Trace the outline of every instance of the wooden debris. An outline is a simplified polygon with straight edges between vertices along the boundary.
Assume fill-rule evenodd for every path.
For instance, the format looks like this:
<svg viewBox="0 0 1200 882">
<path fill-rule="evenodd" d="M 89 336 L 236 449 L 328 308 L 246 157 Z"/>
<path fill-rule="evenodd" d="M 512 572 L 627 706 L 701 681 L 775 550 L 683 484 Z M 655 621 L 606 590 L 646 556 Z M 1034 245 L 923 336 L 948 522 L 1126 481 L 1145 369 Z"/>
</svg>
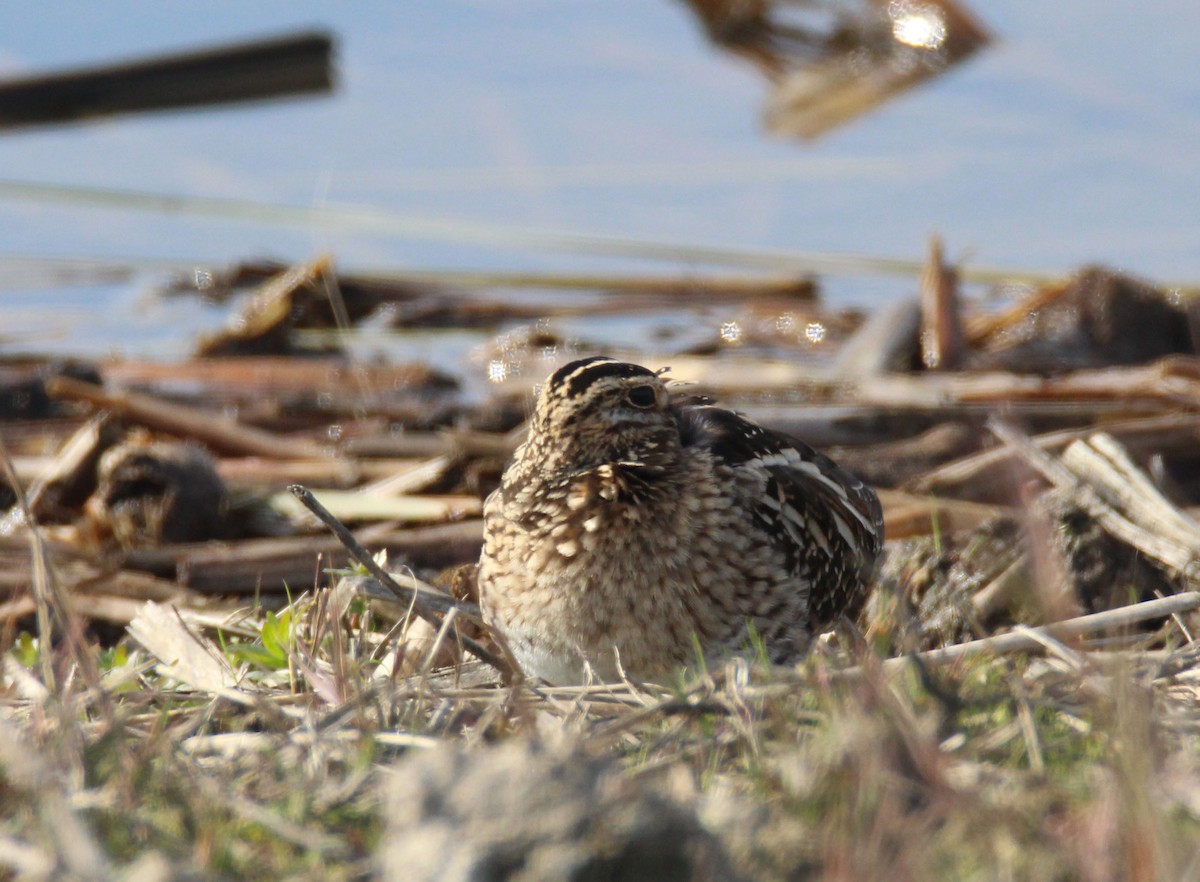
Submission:
<svg viewBox="0 0 1200 882">
<path fill-rule="evenodd" d="M 399 495 L 375 492 L 324 490 L 313 491 L 321 503 L 339 519 L 347 521 L 384 520 L 406 523 L 423 523 L 480 515 L 483 503 L 477 496 L 459 495 L 450 496 L 416 495 Z M 275 509 L 293 517 L 307 510 L 291 495 L 282 493 L 271 496 L 270 503 Z"/>
<path fill-rule="evenodd" d="M 961 366 L 966 354 L 965 341 L 959 302 L 957 272 L 944 262 L 942 241 L 934 235 L 930 240 L 926 266 L 920 280 L 921 323 L 920 340 L 922 365 L 929 370 L 956 370 Z"/>
<path fill-rule="evenodd" d="M 55 377 L 66 376 L 91 382 L 97 382 L 99 377 L 94 366 L 85 362 L 63 361 L 31 361 L 0 364 L 0 421 L 7 422 L 21 420 L 45 420 L 62 414 L 63 406 L 46 393 L 46 382 Z"/>
<path fill-rule="evenodd" d="M 356 492 L 363 495 L 397 495 L 421 492 L 444 477 L 454 462 L 454 458 L 448 455 L 440 455 L 399 466 L 393 463 L 384 477 L 358 488 Z"/>
<path fill-rule="evenodd" d="M 1020 460 L 1011 447 L 1001 446 L 985 450 L 931 469 L 928 473 L 908 483 L 905 489 L 915 492 L 983 501 L 1010 498 L 1014 464 Z M 1172 414 L 1171 415 L 1106 423 L 1105 430 L 1123 443 L 1127 449 L 1137 452 L 1155 451 L 1161 453 L 1200 452 L 1200 414 Z M 1060 451 L 1075 440 L 1085 437 L 1094 430 L 1089 427 L 1048 433 L 1029 439 L 1039 448 L 1048 452 Z"/>
<path fill-rule="evenodd" d="M 542 324 L 508 334 L 476 358 L 501 360 L 506 371 L 483 389 L 423 364 L 356 363 L 346 358 L 231 356 L 162 364 L 111 360 L 91 367 L 93 383 L 62 375 L 44 385 L 71 415 L 88 407 L 110 414 L 114 428 L 130 423 L 143 452 L 184 440 L 212 450 L 207 477 L 183 483 L 229 487 L 218 507 L 188 503 L 180 511 L 209 521 L 188 543 L 171 530 L 145 531 L 164 492 L 161 471 L 138 466 L 138 448 L 126 444 L 127 490 L 116 490 L 118 469 L 100 456 L 117 439 L 74 417 L 6 422 L 0 432 L 15 452 L 15 489 L 31 490 L 41 527 L 10 516 L 11 537 L 0 536 L 0 621 L 34 616 L 53 572 L 67 614 L 121 623 L 137 614 L 142 599 L 171 604 L 187 619 L 213 626 L 233 604 L 279 605 L 303 591 L 335 586 L 352 557 L 338 538 L 321 535 L 282 487 L 307 483 L 335 516 L 355 523 L 354 540 L 364 554 L 387 550 L 401 598 L 369 603 L 369 615 L 402 621 L 414 587 L 454 584 L 453 597 L 387 647 L 373 648 L 393 674 L 433 677 L 432 666 L 455 660 L 460 635 L 492 652 L 472 617 L 469 574 L 481 548 L 480 505 L 523 433 L 531 383 L 557 362 L 593 350 Z M 1175 590 L 1196 568 L 1192 519 L 1166 497 L 1200 505 L 1200 357 L 1176 354 L 1147 364 L 1106 365 L 1074 371 L 953 370 L 1015 330 L 1014 317 L 972 323 L 964 358 L 955 287 L 934 242 L 926 280 L 926 365 L 921 365 L 921 308 L 915 299 L 862 316 L 788 304 L 784 281 L 723 292 L 761 297 L 728 313 L 743 335 L 688 354 L 627 353 L 697 385 L 684 391 L 717 394 L 758 421 L 817 445 L 882 490 L 891 567 L 886 576 L 923 630 L 915 646 L 957 641 L 1006 625 L 1064 617 L 1044 604 L 1045 585 L 1059 585 L 1067 602 L 1092 610 Z M 288 352 L 297 334 L 296 297 L 321 305 L 312 323 L 332 322 L 326 283 L 355 292 L 342 320 L 388 301 L 401 317 L 466 301 L 441 283 L 334 276 L 331 262 L 320 259 L 290 270 L 249 268 L 240 281 L 260 281 L 262 319 L 245 342 L 274 336 Z M 669 281 L 635 287 L 624 293 L 564 306 L 591 315 L 675 294 Z M 142 513 L 126 528 L 91 529 L 78 500 L 94 489 L 88 513 L 127 506 Z M 992 442 L 984 426 L 996 411 L 1037 435 L 1026 445 Z M 904 605 L 880 606 L 871 633 L 885 641 L 903 618 Z M 302 659 L 300 674 L 322 696 L 340 701 L 324 673 Z M 1049 492 L 1028 446 L 1070 476 Z M 348 598 L 317 591 L 322 616 L 340 616 Z M 272 496 L 292 506 L 290 520 L 265 506 Z M 1041 294 L 1045 309 L 1059 308 L 1065 289 Z M 30 564 L 30 536 L 41 542 L 39 570 Z M 1124 453 L 1094 434 L 1101 425 Z"/>
<path fill-rule="evenodd" d="M 389 487 L 395 487 L 394 492 L 405 492 L 401 486 L 414 493 L 425 488 L 421 478 L 431 478 L 427 471 L 430 460 L 422 458 L 382 458 L 376 459 L 356 458 L 270 459 L 263 457 L 235 457 L 219 459 L 216 464 L 217 474 L 228 484 L 259 488 L 266 487 L 280 488 L 295 483 L 342 489 L 355 487 L 366 481 L 376 481 L 385 493 Z M 404 484 L 397 476 L 408 476 L 408 483 Z M 436 457 L 437 462 L 449 461 L 449 457 Z"/>
<path fill-rule="evenodd" d="M 512 289 L 619 293 L 642 297 L 714 297 L 718 298 L 775 297 L 811 302 L 816 299 L 816 284 L 809 275 L 713 275 L 687 272 L 681 275 L 609 273 L 563 273 L 528 271 L 466 270 L 425 270 L 408 268 L 384 271 L 337 273 L 337 285 L 346 301 L 368 306 L 414 304 L 424 300 L 438 300 L 449 309 L 448 299 L 461 299 L 463 290 L 498 290 L 507 293 Z M 269 261 L 239 263 L 230 269 L 201 275 L 202 285 L 194 275 L 176 278 L 167 290 L 171 293 L 194 291 L 208 299 L 225 300 L 235 289 L 262 283 L 288 269 L 286 264 Z M 365 310 L 350 308 L 351 314 Z"/>
<path fill-rule="evenodd" d="M 946 421 L 909 438 L 873 444 L 861 444 L 843 448 L 832 447 L 827 451 L 833 459 L 876 487 L 896 487 L 926 474 L 935 466 L 978 450 L 981 444 L 981 431 L 962 422 Z M 793 433 L 803 438 L 804 433 Z"/>
<path fill-rule="evenodd" d="M 177 362 L 112 361 L 100 365 L 106 383 L 118 388 L 157 389 L 176 394 L 189 389 L 217 398 L 239 402 L 254 398 L 325 397 L 340 393 L 379 397 L 391 392 L 404 391 L 442 392 L 458 388 L 452 377 L 423 363 L 396 364 L 354 363 L 342 357 L 318 358 L 301 358 L 277 356 L 247 356 L 216 359 L 194 359 Z"/>
<path fill-rule="evenodd" d="M 830 372 L 831 376 L 849 379 L 886 373 L 910 371 L 918 365 L 917 342 L 920 336 L 921 308 L 916 299 L 902 299 L 876 309 L 844 345 L 835 357 Z"/>
<path fill-rule="evenodd" d="M 1058 461 L 1038 448 L 1010 427 L 995 421 L 991 427 L 998 437 L 1055 486 L 1072 494 L 1082 508 L 1112 534 L 1166 567 L 1194 582 L 1200 579 L 1200 526 L 1170 503 L 1128 459 L 1111 437 L 1100 435 L 1098 449 L 1079 441 L 1072 443 L 1077 450 L 1070 458 L 1065 454 Z M 1133 480 L 1141 493 L 1125 492 L 1119 485 L 1126 480 Z"/>
<path fill-rule="evenodd" d="M 1135 278 L 1100 267 L 1088 267 L 1073 276 L 1065 286 L 1054 285 L 1033 293 L 1029 299 L 996 321 L 976 324 L 972 336 L 975 349 L 965 366 L 978 370 L 1006 369 L 1028 373 L 1044 373 L 1138 365 L 1175 355 L 1195 353 L 1187 310 L 1171 293 Z"/>
<path fill-rule="evenodd" d="M 114 411 L 130 421 L 183 438 L 191 438 L 202 442 L 215 452 L 245 455 L 280 456 L 297 459 L 312 458 L 324 455 L 325 450 L 314 442 L 283 437 L 246 426 L 226 417 L 138 393 L 123 391 L 110 394 L 97 385 L 59 377 L 50 381 L 46 390 L 54 397 L 84 401 L 96 407 Z"/>
<path fill-rule="evenodd" d="M 40 523 L 49 520 L 61 522 L 70 518 L 93 493 L 97 484 L 97 468 L 103 454 L 116 443 L 124 433 L 124 427 L 106 415 L 100 415 L 89 420 L 66 442 L 56 455 L 37 471 L 28 492 L 28 503 L 31 512 Z M 16 467 L 17 476 L 21 476 L 21 469 Z"/>
<path fill-rule="evenodd" d="M 1003 507 L 928 496 L 919 496 L 902 492 L 881 489 L 877 491 L 884 508 L 886 533 L 886 539 L 890 540 L 975 529 L 996 517 L 1011 514 L 1011 510 Z"/>
<path fill-rule="evenodd" d="M 740 356 L 721 360 L 689 356 L 670 358 L 671 378 L 700 386 L 714 395 L 730 397 L 772 393 L 803 397 L 814 403 L 827 404 L 835 401 L 873 408 L 906 408 L 940 412 L 941 419 L 986 415 L 994 406 L 1007 405 L 1056 414 L 1060 420 L 1068 418 L 1071 407 L 1084 419 L 1110 405 L 1105 416 L 1111 419 L 1115 413 L 1127 416 L 1176 408 L 1200 409 L 1200 359 L 1193 356 L 1174 356 L 1149 365 L 1091 369 L 1045 376 L 1000 371 L 960 373 L 866 373 L 852 377 L 836 378 L 792 360 Z"/>
<path fill-rule="evenodd" d="M 285 270 L 263 283 L 242 309 L 229 318 L 226 329 L 216 334 L 201 337 L 194 352 L 198 358 L 273 354 L 278 355 L 289 354 L 293 348 L 292 332 L 307 312 L 320 300 L 334 302 L 337 295 L 332 270 L 332 257 L 323 255 L 308 262 Z M 349 324 L 342 323 L 343 330 Z"/>
<path fill-rule="evenodd" d="M 987 43 L 990 37 L 961 4 L 945 0 L 910 5 L 871 0 L 845 4 L 789 3 L 761 0 L 734 3 L 729 0 L 687 0 L 712 42 L 750 61 L 776 84 L 767 115 L 768 128 L 777 133 L 813 138 L 968 57 Z"/>
<path fill-rule="evenodd" d="M 1016 332 L 1018 326 L 1028 321 L 1030 315 L 1035 315 L 1063 297 L 1072 285 L 1071 280 L 1059 280 L 1041 285 L 1027 296 L 1005 309 L 991 313 L 982 313 L 966 321 L 965 332 L 969 346 L 977 347 L 983 345 L 990 339 L 1001 339 L 1004 335 Z"/>
<path fill-rule="evenodd" d="M 396 425 L 438 424 L 438 414 L 452 415 L 460 393 L 457 379 L 424 363 L 395 364 L 359 363 L 339 355 L 326 357 L 230 356 L 214 359 L 192 359 L 178 363 L 108 362 L 100 367 L 107 388 L 169 397 L 173 402 L 237 412 L 240 422 L 280 432 L 309 430 L 315 434 L 327 431 L 331 422 L 348 427 L 366 412 L 374 424 L 390 428 Z M 350 437 L 349 427 L 341 435 Z"/>
<path fill-rule="evenodd" d="M 1084 439 L 1073 441 L 1062 454 L 1062 462 L 1083 480 L 1098 490 L 1108 504 L 1129 519 L 1185 548 L 1192 548 L 1200 556 L 1200 523 L 1170 502 L 1148 477 L 1130 458 L 1122 446 L 1109 433 L 1097 432 Z"/>
<path fill-rule="evenodd" d="M 119 558 L 121 568 L 146 572 L 171 579 L 201 594 L 248 596 L 304 590 L 326 582 L 325 570 L 345 566 L 347 559 L 340 543 L 331 536 L 299 536 L 275 539 L 243 539 L 235 543 L 186 544 L 131 550 Z M 482 521 L 468 520 L 448 524 L 400 529 L 385 524 L 359 530 L 356 534 L 360 542 L 371 549 L 386 550 L 393 566 L 407 565 L 418 571 L 435 571 L 477 560 L 482 543 Z"/>
<path fill-rule="evenodd" d="M 1200 609 L 1200 592 L 1189 591 L 1171 597 L 1148 601 L 1098 613 L 1086 615 L 1034 629 L 1025 629 L 918 653 L 916 657 L 926 664 L 944 664 L 986 653 L 999 653 L 1037 650 L 1044 645 L 1037 637 L 1043 636 L 1058 640 L 1069 639 L 1104 631 L 1128 628 L 1139 623 L 1194 610 Z M 905 656 L 886 660 L 883 665 L 889 669 L 905 667 L 912 663 Z"/>
<path fill-rule="evenodd" d="M 876 23 L 857 39 L 841 29 L 834 32 L 833 52 L 818 63 L 792 72 L 778 82 L 770 97 L 765 116 L 769 132 L 812 139 L 863 114 L 971 56 L 991 40 L 988 34 L 963 5 L 947 0 L 909 5 L 876 0 L 863 4 L 876 10 Z"/>
</svg>

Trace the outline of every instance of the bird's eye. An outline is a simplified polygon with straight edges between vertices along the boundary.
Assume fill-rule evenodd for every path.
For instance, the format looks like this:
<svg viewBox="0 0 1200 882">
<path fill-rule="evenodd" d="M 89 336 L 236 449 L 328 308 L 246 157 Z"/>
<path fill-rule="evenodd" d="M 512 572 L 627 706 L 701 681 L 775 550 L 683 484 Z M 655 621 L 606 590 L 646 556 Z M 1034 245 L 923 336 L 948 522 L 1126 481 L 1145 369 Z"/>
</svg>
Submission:
<svg viewBox="0 0 1200 882">
<path fill-rule="evenodd" d="M 655 388 L 649 385 L 641 385 L 633 388 L 627 393 L 627 400 L 635 407 L 643 409 L 653 407 L 657 399 Z"/>
</svg>

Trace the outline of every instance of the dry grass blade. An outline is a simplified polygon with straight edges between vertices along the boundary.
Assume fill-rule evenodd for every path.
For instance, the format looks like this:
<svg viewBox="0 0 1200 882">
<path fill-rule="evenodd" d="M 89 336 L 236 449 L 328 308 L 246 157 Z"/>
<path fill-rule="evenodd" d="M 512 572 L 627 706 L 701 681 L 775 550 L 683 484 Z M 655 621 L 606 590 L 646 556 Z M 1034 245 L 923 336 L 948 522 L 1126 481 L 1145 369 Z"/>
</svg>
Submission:
<svg viewBox="0 0 1200 882">
<path fill-rule="evenodd" d="M 36 613 L 38 634 L 43 647 L 53 646 L 53 637 L 56 629 L 68 635 L 72 648 L 78 648 L 66 598 L 55 576 L 41 531 L 38 527 L 6 446 L 0 442 L 0 456 L 5 476 L 17 497 L 17 504 L 9 518 L 20 517 L 27 529 L 30 553 L 32 594 Z M 52 656 L 48 651 L 41 656 L 42 679 L 49 690 L 54 691 L 56 681 Z M 11 521 L 4 526 L 12 527 Z"/>
<path fill-rule="evenodd" d="M 66 877 L 101 882 L 112 878 L 108 859 L 82 817 L 73 807 L 61 781 L 46 757 L 40 755 L 22 734 L 0 716 L 0 765 L 5 781 L 5 789 L 24 794 L 38 809 L 38 822 L 46 839 L 52 844 L 54 851 L 54 870 Z M 15 857 L 33 857 L 26 854 Z"/>
<path fill-rule="evenodd" d="M 188 628 L 173 608 L 148 601 L 128 627 L 128 632 L 160 661 L 160 668 L 164 674 L 196 690 L 232 699 L 241 704 L 252 704 L 252 698 L 239 687 L 239 677 L 217 647 Z"/>
<path fill-rule="evenodd" d="M 918 276 L 924 267 L 919 260 L 858 254 L 741 248 L 726 246 L 702 246 L 641 240 L 558 230 L 550 231 L 392 215 L 374 210 L 352 210 L 295 206 L 230 199 L 9 180 L 0 180 L 0 198 L 28 200 L 44 204 L 84 205 L 95 208 L 213 217 L 228 220 L 361 232 L 457 243 L 477 243 L 600 256 L 645 259 L 690 265 L 701 264 L 733 266 L 762 271 L 831 273 L 836 274 Z M 990 282 L 1025 281 L 1036 285 L 1061 280 L 1062 274 L 1026 268 L 963 265 L 958 272 L 964 281 Z M 1198 290 L 1195 282 L 1168 281 L 1166 286 L 1187 291 Z"/>
</svg>

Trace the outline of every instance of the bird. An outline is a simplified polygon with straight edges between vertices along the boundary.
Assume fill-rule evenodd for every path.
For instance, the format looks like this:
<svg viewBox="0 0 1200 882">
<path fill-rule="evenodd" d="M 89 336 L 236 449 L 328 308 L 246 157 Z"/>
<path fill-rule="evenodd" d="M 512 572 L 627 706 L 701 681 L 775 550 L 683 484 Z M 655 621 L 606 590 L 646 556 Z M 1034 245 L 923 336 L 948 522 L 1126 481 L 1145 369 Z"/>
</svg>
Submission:
<svg viewBox="0 0 1200 882">
<path fill-rule="evenodd" d="M 801 441 L 758 424 L 701 396 L 681 394 L 663 371 L 595 355 L 562 365 L 541 386 L 525 437 L 483 507 L 484 541 L 476 571 L 481 614 L 526 676 L 563 686 L 628 678 L 651 680 L 683 667 L 736 655 L 763 655 L 773 664 L 794 664 L 806 655 L 813 637 L 861 609 L 882 548 L 884 519 L 878 497 L 868 486 Z"/>
</svg>

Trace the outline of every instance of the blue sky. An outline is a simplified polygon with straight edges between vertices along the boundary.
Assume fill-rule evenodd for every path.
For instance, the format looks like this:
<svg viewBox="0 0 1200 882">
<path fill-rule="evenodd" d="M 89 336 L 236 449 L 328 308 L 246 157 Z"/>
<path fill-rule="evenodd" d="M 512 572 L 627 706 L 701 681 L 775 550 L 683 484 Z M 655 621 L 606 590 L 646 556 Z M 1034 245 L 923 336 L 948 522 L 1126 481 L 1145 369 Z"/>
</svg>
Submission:
<svg viewBox="0 0 1200 882">
<path fill-rule="evenodd" d="M 332 3 L 207 1 L 202 2 L 61 2 L 8 11 L 0 51 L 0 72 L 10 75 L 316 26 L 331 28 L 340 40 L 340 88 L 334 97 L 128 119 L 0 135 L 0 178 L 337 208 L 363 207 L 405 216 L 685 243 L 917 257 L 929 232 L 941 232 L 951 253 L 984 263 L 1057 270 L 1099 260 L 1156 278 L 1200 281 L 1200 80 L 1193 75 L 1200 36 L 1200 4 L 1191 1 L 996 0 L 972 5 L 1000 38 L 992 48 L 940 79 L 813 144 L 769 138 L 758 127 L 766 86 L 749 67 L 709 49 L 683 5 L 671 0 L 506 0 Z M 600 259 L 407 236 L 365 234 L 326 223 L 310 229 L 27 203 L 0 197 L 0 254 L 174 257 L 222 262 L 264 254 L 296 259 L 328 247 L 347 265 L 445 267 L 597 267 Z"/>
</svg>

